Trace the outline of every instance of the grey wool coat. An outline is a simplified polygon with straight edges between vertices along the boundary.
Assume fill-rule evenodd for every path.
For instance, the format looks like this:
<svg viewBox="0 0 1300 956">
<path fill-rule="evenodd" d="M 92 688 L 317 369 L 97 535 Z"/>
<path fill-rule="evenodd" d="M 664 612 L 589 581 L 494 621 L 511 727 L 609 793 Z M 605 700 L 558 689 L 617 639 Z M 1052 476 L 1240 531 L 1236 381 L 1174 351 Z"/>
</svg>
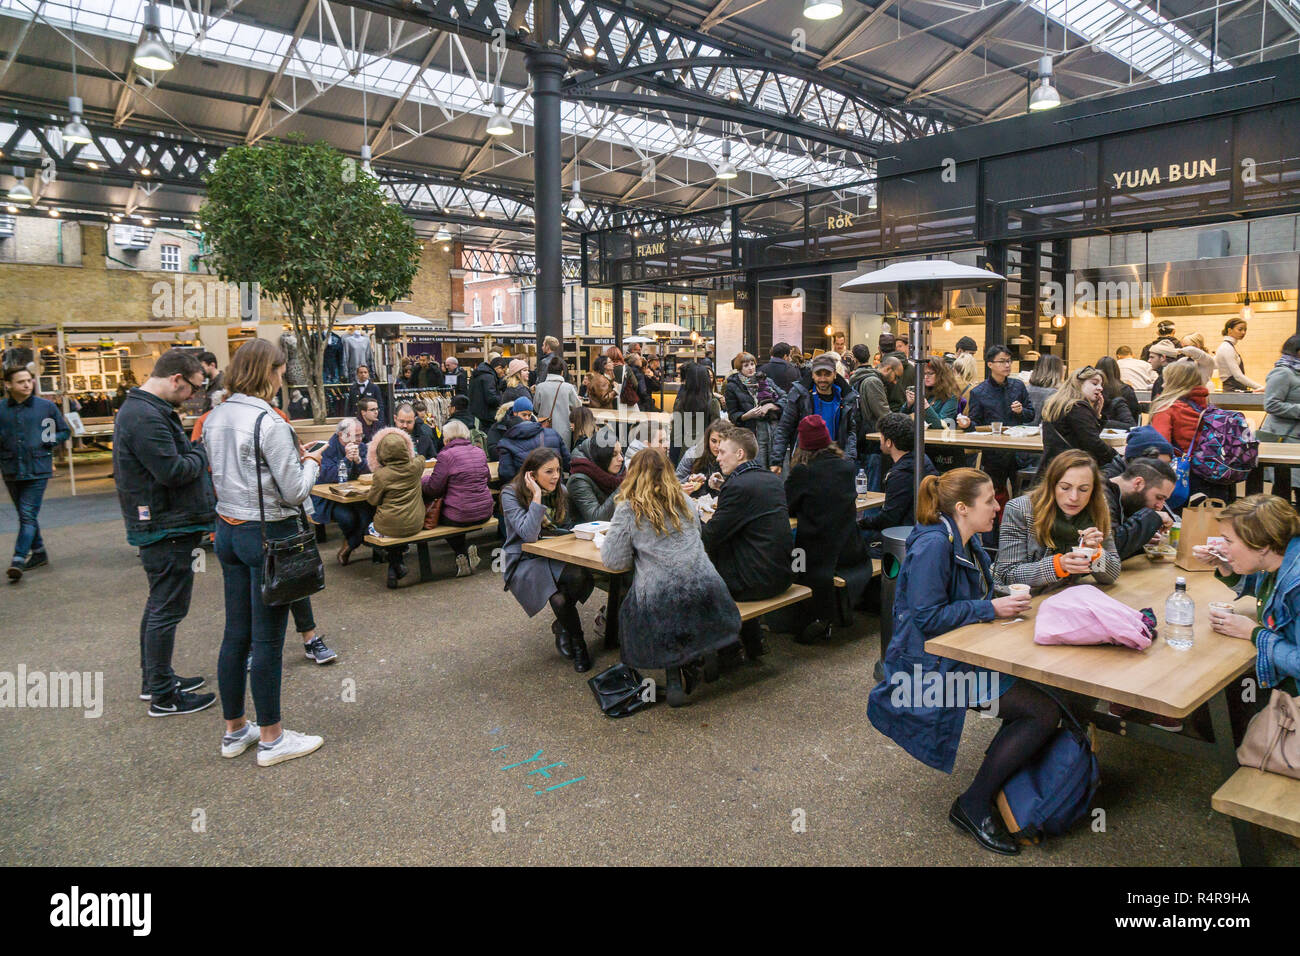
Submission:
<svg viewBox="0 0 1300 956">
<path fill-rule="evenodd" d="M 1032 533 L 1030 498 L 1026 495 L 1009 500 L 1004 510 L 998 541 L 999 548 L 994 567 L 994 578 L 1002 585 L 1017 583 L 1029 584 L 1035 594 L 1061 585 L 1078 583 L 1086 576 L 1075 574 L 1060 579 L 1055 571 L 1053 560 L 1056 552 L 1039 543 Z M 1101 558 L 1093 564 L 1092 579 L 1099 584 L 1111 584 L 1118 578 L 1121 570 L 1121 561 L 1116 546 L 1112 530 L 1106 534 Z"/>
<path fill-rule="evenodd" d="M 535 501 L 527 508 L 522 507 L 513 488 L 508 486 L 501 491 L 501 506 L 506 535 L 503 550 L 503 571 L 505 586 L 531 618 L 547 606 L 550 598 L 557 590 L 556 582 L 564 569 L 565 563 L 523 552 L 523 544 L 536 542 L 540 538 L 546 509 L 542 501 Z M 595 585 L 590 578 L 584 593 L 577 596 L 580 601 L 586 601 Z"/>
<path fill-rule="evenodd" d="M 613 572 L 635 568 L 631 586 L 621 606 L 619 622 L 622 661 L 632 667 L 651 669 L 673 669 L 705 654 L 737 642 L 741 623 L 737 605 L 705 552 L 700 536 L 700 525 L 691 500 L 692 516 L 679 532 L 669 526 L 662 536 L 647 524 L 638 523 L 626 501 L 618 503 L 601 550 L 602 563 Z"/>
</svg>

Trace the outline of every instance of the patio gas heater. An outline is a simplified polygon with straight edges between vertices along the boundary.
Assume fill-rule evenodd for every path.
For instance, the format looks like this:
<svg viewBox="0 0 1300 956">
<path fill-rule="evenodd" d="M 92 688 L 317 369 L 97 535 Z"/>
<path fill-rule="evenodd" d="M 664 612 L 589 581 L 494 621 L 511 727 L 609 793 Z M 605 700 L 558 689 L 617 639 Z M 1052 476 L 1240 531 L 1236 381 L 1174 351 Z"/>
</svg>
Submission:
<svg viewBox="0 0 1300 956">
<path fill-rule="evenodd" d="M 914 411 L 915 445 L 914 493 L 917 499 L 924 472 L 925 418 L 923 410 L 925 391 L 922 364 L 929 356 L 930 324 L 943 316 L 948 291 L 960 289 L 981 289 L 987 291 L 1006 281 L 1005 277 L 987 270 L 957 264 L 947 260 L 923 260 L 891 264 L 883 269 L 851 279 L 840 287 L 842 291 L 895 293 L 900 319 L 910 323 L 911 358 L 917 375 Z"/>
</svg>

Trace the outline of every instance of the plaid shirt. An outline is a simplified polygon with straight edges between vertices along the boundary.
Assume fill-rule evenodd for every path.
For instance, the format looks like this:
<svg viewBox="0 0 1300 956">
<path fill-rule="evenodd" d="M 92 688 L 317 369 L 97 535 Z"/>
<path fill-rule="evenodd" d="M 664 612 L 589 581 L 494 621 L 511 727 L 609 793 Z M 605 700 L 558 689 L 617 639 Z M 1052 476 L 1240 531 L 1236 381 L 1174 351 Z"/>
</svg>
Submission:
<svg viewBox="0 0 1300 956">
<path fill-rule="evenodd" d="M 1056 552 L 1039 543 L 1032 533 L 1031 524 L 1030 500 L 1028 495 L 1010 500 L 1004 510 L 998 541 L 999 547 L 994 569 L 995 580 L 1004 586 L 1015 583 L 1028 584 L 1037 591 L 1059 584 L 1077 583 L 1084 575 L 1070 575 L 1063 579 L 1057 575 L 1054 562 Z M 1091 573 L 1097 584 L 1112 584 L 1120 574 L 1121 564 L 1112 533 L 1108 533 L 1104 543 L 1104 554 Z"/>
</svg>

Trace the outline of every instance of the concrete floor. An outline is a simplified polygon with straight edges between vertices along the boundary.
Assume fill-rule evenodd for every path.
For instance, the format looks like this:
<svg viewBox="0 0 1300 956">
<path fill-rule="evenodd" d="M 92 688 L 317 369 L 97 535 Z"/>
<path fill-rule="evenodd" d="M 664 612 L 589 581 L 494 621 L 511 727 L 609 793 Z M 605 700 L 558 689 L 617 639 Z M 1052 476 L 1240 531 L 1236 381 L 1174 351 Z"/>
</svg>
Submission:
<svg viewBox="0 0 1300 956">
<path fill-rule="evenodd" d="M 770 634 L 766 659 L 704 687 L 686 709 L 659 706 L 618 722 L 601 716 L 583 678 L 554 653 L 549 614 L 527 619 L 490 571 L 457 581 L 447 550 L 434 549 L 438 582 L 387 591 L 381 567 L 363 559 L 344 569 L 331 562 L 337 536 L 326 549 L 329 587 L 314 600 L 318 621 L 340 660 L 328 668 L 308 663 L 290 636 L 285 663 L 285 726 L 326 737 L 319 753 L 274 768 L 258 769 L 252 751 L 233 761 L 219 757 L 220 705 L 194 716 L 150 720 L 138 693 L 138 623 L 146 581 L 108 495 L 49 501 L 46 524 L 52 565 L 0 590 L 0 670 L 103 671 L 105 704 L 98 720 L 75 711 L 20 709 L 0 713 L 0 864 L 555 864 L 660 863 L 1014 865 L 1036 864 L 1235 865 L 1230 825 L 1209 806 L 1221 774 L 1212 766 L 1111 736 L 1100 743 L 1106 832 L 1079 831 L 1008 859 L 986 853 L 946 823 L 947 807 L 973 774 L 997 722 L 970 717 L 953 776 L 926 769 L 869 726 L 864 709 L 876 647 L 874 621 L 826 646 L 802 647 Z M 174 656 L 178 673 L 206 675 L 215 692 L 215 662 L 223 625 L 220 566 L 209 554 Z M 1273 863 L 1298 865 L 1300 849 L 1279 835 L 1264 835 Z M 0 548 L 11 547 L 13 511 L 0 508 Z M 806 833 L 792 831 L 795 810 L 805 811 Z M 342 700 L 346 681 L 355 682 L 355 703 Z M 554 763 L 549 780 L 525 773 Z M 597 668 L 614 663 L 614 653 L 599 651 Z M 540 751 L 543 761 L 504 771 Z M 583 613 L 589 630 L 598 600 Z M 583 777 L 549 793 L 539 789 Z"/>
</svg>

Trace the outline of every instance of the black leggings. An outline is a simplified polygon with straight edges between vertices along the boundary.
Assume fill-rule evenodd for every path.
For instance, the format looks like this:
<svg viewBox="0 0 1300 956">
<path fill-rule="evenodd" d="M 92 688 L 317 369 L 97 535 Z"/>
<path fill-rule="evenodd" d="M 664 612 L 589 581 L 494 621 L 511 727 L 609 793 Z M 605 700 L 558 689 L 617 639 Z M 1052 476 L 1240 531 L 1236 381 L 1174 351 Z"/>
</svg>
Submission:
<svg viewBox="0 0 1300 956">
<path fill-rule="evenodd" d="M 466 555 L 468 551 L 467 534 L 457 534 L 448 536 L 446 540 L 455 555 Z M 460 522 L 449 520 L 440 520 L 439 526 L 462 527 L 474 527 L 483 523 L 478 521 Z"/>
<path fill-rule="evenodd" d="M 1058 724 L 1061 714 L 1058 704 L 1043 691 L 1030 682 L 1020 679 L 997 699 L 998 714 L 1003 723 L 987 750 L 984 761 L 971 784 L 959 799 L 968 816 L 978 822 L 990 812 L 994 796 L 1011 776 L 1025 765 L 1052 735 Z"/>
<path fill-rule="evenodd" d="M 566 563 L 556 584 L 557 589 L 548 600 L 557 619 L 571 638 L 582 638 L 583 634 L 581 621 L 577 608 L 581 601 L 576 596 L 588 590 L 588 572 L 574 565 Z"/>
</svg>

